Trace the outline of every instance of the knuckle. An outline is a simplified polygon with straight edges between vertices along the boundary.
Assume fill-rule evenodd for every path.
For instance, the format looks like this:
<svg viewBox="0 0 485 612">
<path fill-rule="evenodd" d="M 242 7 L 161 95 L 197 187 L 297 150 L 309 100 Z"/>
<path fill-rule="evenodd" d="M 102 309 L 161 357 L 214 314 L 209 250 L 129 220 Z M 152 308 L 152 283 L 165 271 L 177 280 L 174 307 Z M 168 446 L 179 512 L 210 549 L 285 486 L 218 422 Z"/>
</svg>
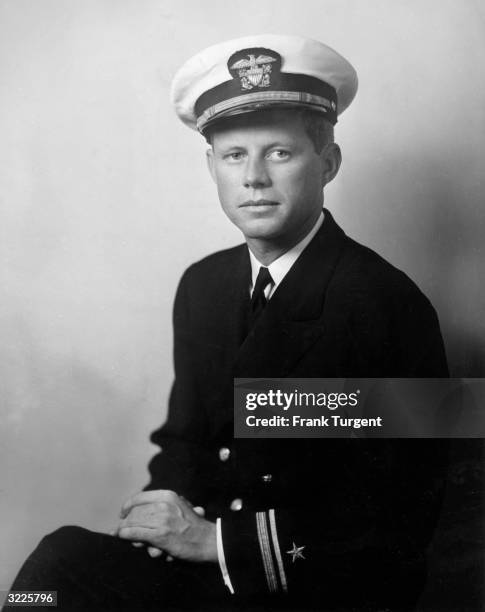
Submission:
<svg viewBox="0 0 485 612">
<path fill-rule="evenodd" d="M 164 524 L 159 524 L 157 527 L 157 534 L 160 539 L 163 540 L 167 537 L 170 533 L 166 525 Z"/>
<path fill-rule="evenodd" d="M 124 520 L 126 525 L 127 524 L 133 524 L 133 522 L 136 522 L 138 517 L 139 517 L 139 511 L 135 508 L 134 508 L 127 514 Z"/>
</svg>

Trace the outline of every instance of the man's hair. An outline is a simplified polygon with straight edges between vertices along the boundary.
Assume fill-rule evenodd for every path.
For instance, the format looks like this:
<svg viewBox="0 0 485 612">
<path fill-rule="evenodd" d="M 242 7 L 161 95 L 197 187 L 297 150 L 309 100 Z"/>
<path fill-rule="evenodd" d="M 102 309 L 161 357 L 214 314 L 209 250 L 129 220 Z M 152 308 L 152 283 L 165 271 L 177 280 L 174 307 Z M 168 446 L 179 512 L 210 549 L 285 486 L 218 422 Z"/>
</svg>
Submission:
<svg viewBox="0 0 485 612">
<path fill-rule="evenodd" d="M 300 109 L 296 112 L 300 115 L 305 131 L 312 142 L 316 153 L 320 154 L 324 147 L 328 144 L 334 142 L 334 127 L 321 113 L 304 109 Z"/>
<path fill-rule="evenodd" d="M 300 117 L 306 133 L 312 142 L 316 153 L 320 154 L 324 147 L 328 144 L 334 142 L 334 129 L 332 124 L 319 112 L 304 108 L 293 109 L 276 109 L 280 112 L 287 112 L 292 114 L 292 116 Z M 233 117 L 227 117 L 207 127 L 203 134 L 208 144 L 212 146 L 214 133 L 225 125 L 230 125 L 235 119 L 239 121 L 244 121 L 245 115 L 237 115 Z M 258 111 L 258 118 L 263 116 L 262 113 L 271 113 L 273 109 L 267 109 L 262 111 Z"/>
</svg>

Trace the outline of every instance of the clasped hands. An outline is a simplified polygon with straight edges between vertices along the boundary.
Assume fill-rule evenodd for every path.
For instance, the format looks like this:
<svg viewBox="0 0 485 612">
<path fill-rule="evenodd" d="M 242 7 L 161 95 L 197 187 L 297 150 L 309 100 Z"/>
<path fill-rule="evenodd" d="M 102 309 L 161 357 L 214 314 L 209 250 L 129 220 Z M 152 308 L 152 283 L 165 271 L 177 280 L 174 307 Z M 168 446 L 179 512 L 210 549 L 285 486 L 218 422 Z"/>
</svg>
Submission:
<svg viewBox="0 0 485 612">
<path fill-rule="evenodd" d="M 158 556 L 164 551 L 167 555 L 167 559 L 174 558 L 197 562 L 217 562 L 216 525 L 204 518 L 204 510 L 200 507 L 194 507 L 184 498 L 169 490 L 153 490 L 139 493 L 131 497 L 123 504 L 120 514 L 120 523 L 112 535 L 131 541 L 138 546 L 147 545 L 149 554 L 153 557 Z"/>
</svg>

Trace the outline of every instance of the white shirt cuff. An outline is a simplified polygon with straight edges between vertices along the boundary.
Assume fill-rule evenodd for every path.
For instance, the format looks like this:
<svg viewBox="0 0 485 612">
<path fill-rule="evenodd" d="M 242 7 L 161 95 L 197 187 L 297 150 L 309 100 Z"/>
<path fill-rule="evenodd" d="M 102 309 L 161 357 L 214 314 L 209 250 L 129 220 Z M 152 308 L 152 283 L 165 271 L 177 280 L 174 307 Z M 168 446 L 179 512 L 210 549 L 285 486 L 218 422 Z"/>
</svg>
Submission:
<svg viewBox="0 0 485 612">
<path fill-rule="evenodd" d="M 216 523 L 216 536 L 217 550 L 218 560 L 224 582 L 227 587 L 232 594 L 234 594 L 234 591 L 226 565 L 224 552 L 222 539 L 221 520 L 220 518 L 217 518 Z"/>
</svg>

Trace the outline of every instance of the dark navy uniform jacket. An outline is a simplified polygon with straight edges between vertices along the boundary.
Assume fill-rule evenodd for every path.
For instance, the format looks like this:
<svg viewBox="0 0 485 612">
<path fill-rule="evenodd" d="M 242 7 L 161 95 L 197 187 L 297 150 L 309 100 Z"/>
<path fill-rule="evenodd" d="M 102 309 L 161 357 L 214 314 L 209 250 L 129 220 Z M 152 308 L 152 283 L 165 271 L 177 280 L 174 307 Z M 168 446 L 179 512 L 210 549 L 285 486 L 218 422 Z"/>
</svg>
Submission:
<svg viewBox="0 0 485 612">
<path fill-rule="evenodd" d="M 249 303 L 250 265 L 246 244 L 214 254 L 189 267 L 179 284 L 174 309 L 174 336 L 175 381 L 171 395 L 167 422 L 151 438 L 163 450 L 150 461 L 150 489 L 169 488 L 206 509 L 208 519 L 221 518 L 223 544 L 229 574 L 237 596 L 269 596 L 280 600 L 327 609 L 356 606 L 360 609 L 390 606 L 405 607 L 417 598 L 424 580 L 424 554 L 436 521 L 443 483 L 445 444 L 439 440 L 290 439 L 233 439 L 233 377 L 446 377 L 448 373 L 444 348 L 436 313 L 426 297 L 407 276 L 367 248 L 348 238 L 327 210 L 324 224 L 282 281 L 253 329 L 246 335 L 246 314 Z M 304 546 L 302 559 L 288 553 L 295 548 Z"/>
</svg>

